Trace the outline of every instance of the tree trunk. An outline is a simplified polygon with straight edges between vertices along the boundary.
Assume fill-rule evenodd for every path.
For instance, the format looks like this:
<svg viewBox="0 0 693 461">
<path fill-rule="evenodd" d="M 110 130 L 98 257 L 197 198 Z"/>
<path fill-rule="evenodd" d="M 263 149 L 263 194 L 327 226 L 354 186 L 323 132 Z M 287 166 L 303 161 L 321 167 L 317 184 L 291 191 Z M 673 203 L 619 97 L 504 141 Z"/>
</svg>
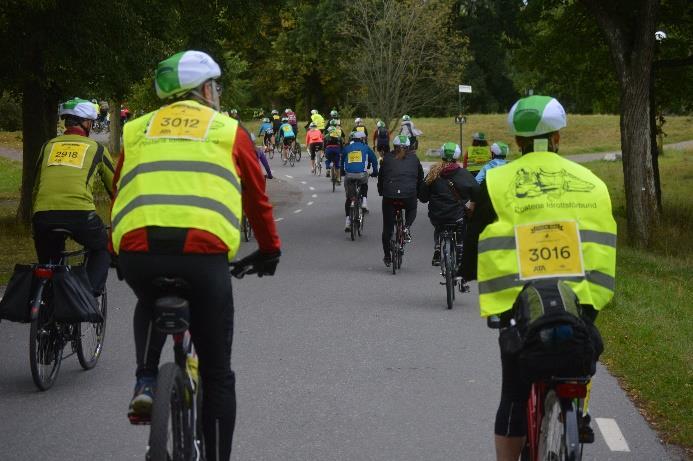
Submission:
<svg viewBox="0 0 693 461">
<path fill-rule="evenodd" d="M 109 101 L 110 125 L 109 143 L 108 147 L 112 156 L 118 156 L 121 150 L 121 145 L 122 127 L 120 117 L 120 111 L 121 101 Z"/>
<path fill-rule="evenodd" d="M 658 161 L 659 154 L 663 154 L 663 146 L 658 146 L 657 133 L 657 114 L 655 92 L 655 71 L 653 67 L 650 84 L 650 115 L 649 120 L 650 126 L 651 148 L 651 153 L 657 201 L 660 211 L 662 208 L 661 185 Z"/>
<path fill-rule="evenodd" d="M 31 79 L 27 79 L 23 89 L 22 99 L 23 147 L 22 182 L 20 200 L 17 215 L 18 221 L 28 224 L 31 218 L 32 204 L 32 194 L 36 171 L 36 164 L 41 148 L 45 142 L 56 136 L 58 96 L 52 91 L 35 82 Z"/>
</svg>

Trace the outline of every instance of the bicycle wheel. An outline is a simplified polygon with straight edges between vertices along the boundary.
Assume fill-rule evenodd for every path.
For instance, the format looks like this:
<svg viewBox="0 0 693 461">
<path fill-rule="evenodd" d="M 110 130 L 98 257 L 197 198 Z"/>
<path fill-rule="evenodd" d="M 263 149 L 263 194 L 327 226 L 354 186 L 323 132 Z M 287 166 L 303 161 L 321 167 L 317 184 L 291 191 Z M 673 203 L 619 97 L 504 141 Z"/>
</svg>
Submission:
<svg viewBox="0 0 693 461">
<path fill-rule="evenodd" d="M 37 318 L 31 321 L 30 332 L 30 365 L 32 377 L 35 384 L 42 392 L 52 387 L 57 377 L 60 367 L 62 359 L 62 352 L 63 346 L 61 333 L 52 318 L 49 305 L 44 304 L 39 306 L 39 313 Z M 43 290 L 39 290 L 37 296 L 41 300 Z"/>
<path fill-rule="evenodd" d="M 332 184 L 332 192 L 335 192 L 336 188 L 337 180 L 336 173 L 336 169 L 333 165 L 331 168 L 331 172 L 330 177 Z"/>
<path fill-rule="evenodd" d="M 316 169 L 315 167 L 316 176 L 320 177 L 322 172 L 322 156 L 320 156 L 316 161 Z"/>
<path fill-rule="evenodd" d="M 365 213 L 364 215 L 363 210 L 360 205 L 357 207 L 358 223 L 357 232 L 360 238 L 362 236 L 364 225 L 365 217 Z"/>
<path fill-rule="evenodd" d="M 393 275 L 395 275 L 397 270 L 397 260 L 399 252 L 399 250 L 396 242 L 394 239 L 390 241 L 390 249 L 391 263 L 392 271 Z"/>
<path fill-rule="evenodd" d="M 76 349 L 78 360 L 83 369 L 88 370 L 93 368 L 96 364 L 101 354 L 106 331 L 107 311 L 107 294 L 105 290 L 100 299 L 99 306 L 103 318 L 103 322 L 93 323 L 84 323 L 76 324 Z"/>
<path fill-rule="evenodd" d="M 243 238 L 245 242 L 249 242 L 250 238 L 252 234 L 252 230 L 250 224 L 246 215 L 244 214 L 242 218 L 242 226 L 241 224 L 242 230 Z"/>
<path fill-rule="evenodd" d="M 356 206 L 353 200 L 352 200 L 349 211 L 351 224 L 350 229 L 350 237 L 353 242 L 355 240 L 356 228 L 358 225 L 358 217 L 357 213 Z"/>
<path fill-rule="evenodd" d="M 441 267 L 443 268 L 446 290 L 446 300 L 448 309 L 452 309 L 454 301 L 455 292 L 455 285 L 453 264 L 451 251 L 450 248 L 450 241 L 446 238 L 443 243 L 442 248 L 442 260 Z"/>
<path fill-rule="evenodd" d="M 300 162 L 301 158 L 301 147 L 299 143 L 297 141 L 294 146 L 294 152 L 296 157 L 296 161 L 299 162 Z"/>
<path fill-rule="evenodd" d="M 539 440 L 538 459 L 552 461 L 580 461 L 581 453 L 578 432 L 577 416 L 573 401 L 568 399 L 560 399 L 552 389 L 547 393 L 544 403 L 544 415 L 541 422 Z"/>
<path fill-rule="evenodd" d="M 193 443 L 195 429 L 191 424 L 192 419 L 190 413 L 191 408 L 189 390 L 186 386 L 184 376 L 180 368 L 173 362 L 165 364 L 160 368 L 152 411 L 151 425 L 149 439 L 149 449 L 147 459 L 153 461 L 186 460 L 190 459 L 190 454 L 194 452 Z"/>
<path fill-rule="evenodd" d="M 293 150 L 292 149 L 289 153 L 289 163 L 292 168 L 293 166 L 294 168 L 296 159 L 295 154 Z"/>
</svg>

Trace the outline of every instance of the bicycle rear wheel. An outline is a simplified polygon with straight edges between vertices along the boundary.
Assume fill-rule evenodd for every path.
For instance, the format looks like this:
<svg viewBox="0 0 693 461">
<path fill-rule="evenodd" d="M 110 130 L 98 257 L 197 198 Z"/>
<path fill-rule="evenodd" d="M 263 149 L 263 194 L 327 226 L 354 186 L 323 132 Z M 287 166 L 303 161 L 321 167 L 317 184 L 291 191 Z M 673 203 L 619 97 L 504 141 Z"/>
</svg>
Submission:
<svg viewBox="0 0 693 461">
<path fill-rule="evenodd" d="M 360 238 L 362 236 L 364 225 L 365 217 L 365 213 L 364 215 L 363 210 L 360 205 L 357 207 L 358 223 L 357 232 Z"/>
<path fill-rule="evenodd" d="M 453 255 L 451 252 L 450 243 L 449 239 L 445 239 L 443 243 L 442 254 L 442 267 L 444 272 L 446 291 L 446 295 L 447 309 L 452 309 L 455 295 L 455 278 L 453 264 Z"/>
<path fill-rule="evenodd" d="M 335 192 L 337 181 L 336 173 L 336 169 L 333 165 L 331 168 L 331 176 L 332 188 L 332 192 Z"/>
<path fill-rule="evenodd" d="M 554 461 L 578 461 L 582 459 L 581 446 L 579 441 L 577 415 L 573 400 L 559 398 L 554 391 L 550 390 L 547 394 L 544 403 L 544 415 L 541 423 L 539 441 L 538 459 Z"/>
<path fill-rule="evenodd" d="M 94 368 L 101 354 L 105 337 L 107 316 L 107 294 L 105 290 L 100 299 L 99 308 L 103 318 L 103 322 L 93 323 L 81 323 L 76 325 L 76 349 L 78 360 L 83 369 L 88 370 Z"/>
<path fill-rule="evenodd" d="M 356 229 L 358 225 L 358 216 L 355 204 L 353 200 L 352 201 L 350 208 L 350 219 L 351 223 L 350 230 L 350 237 L 353 242 L 355 239 Z"/>
<path fill-rule="evenodd" d="M 42 391 L 48 390 L 54 383 L 57 378 L 62 359 L 62 352 L 63 346 L 61 334 L 52 318 L 47 305 L 40 306 L 38 317 L 31 321 L 30 332 L 30 365 L 32 378 L 36 386 Z"/>
<path fill-rule="evenodd" d="M 390 251 L 391 263 L 392 271 L 393 275 L 395 275 L 397 270 L 397 260 L 399 252 L 399 250 L 397 244 L 395 240 L 391 240 L 390 243 Z"/>
<path fill-rule="evenodd" d="M 149 447 L 147 459 L 153 461 L 188 460 L 194 452 L 193 442 L 195 429 L 192 425 L 191 410 L 191 390 L 186 386 L 184 376 L 181 370 L 174 362 L 165 364 L 160 368 L 152 411 L 151 425 L 149 439 Z"/>
<path fill-rule="evenodd" d="M 320 177 L 322 172 L 322 160 L 323 160 L 322 156 L 319 156 L 316 161 L 315 170 L 315 172 L 316 176 Z"/>
</svg>

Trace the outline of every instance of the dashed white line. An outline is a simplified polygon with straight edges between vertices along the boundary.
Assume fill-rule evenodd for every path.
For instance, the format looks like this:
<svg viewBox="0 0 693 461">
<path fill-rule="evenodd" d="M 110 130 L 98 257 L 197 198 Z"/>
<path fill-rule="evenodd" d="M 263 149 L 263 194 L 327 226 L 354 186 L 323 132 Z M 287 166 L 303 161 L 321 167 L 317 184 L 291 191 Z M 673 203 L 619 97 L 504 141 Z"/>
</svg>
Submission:
<svg viewBox="0 0 693 461">
<path fill-rule="evenodd" d="M 629 447 L 615 419 L 609 418 L 595 418 L 595 419 L 605 441 L 611 451 L 630 452 Z"/>
<path fill-rule="evenodd" d="M 312 186 L 309 186 L 309 190 L 313 191 L 316 189 Z"/>
<path fill-rule="evenodd" d="M 293 176 L 289 175 L 286 175 L 284 176 L 290 179 L 293 179 Z"/>
<path fill-rule="evenodd" d="M 312 197 L 313 198 L 317 198 L 317 194 L 312 194 L 311 198 Z"/>
<path fill-rule="evenodd" d="M 307 202 L 308 207 L 309 206 L 313 205 L 314 202 L 312 201 L 308 201 L 310 202 Z"/>
<path fill-rule="evenodd" d="M 305 181 L 300 181 L 300 183 L 304 185 L 308 183 Z"/>
<path fill-rule="evenodd" d="M 278 217 L 280 218 L 275 218 L 275 222 L 279 222 L 283 220 L 285 218 L 281 217 Z"/>
<path fill-rule="evenodd" d="M 298 209 L 293 211 L 294 214 L 298 214 L 298 213 L 302 212 L 302 209 Z"/>
</svg>

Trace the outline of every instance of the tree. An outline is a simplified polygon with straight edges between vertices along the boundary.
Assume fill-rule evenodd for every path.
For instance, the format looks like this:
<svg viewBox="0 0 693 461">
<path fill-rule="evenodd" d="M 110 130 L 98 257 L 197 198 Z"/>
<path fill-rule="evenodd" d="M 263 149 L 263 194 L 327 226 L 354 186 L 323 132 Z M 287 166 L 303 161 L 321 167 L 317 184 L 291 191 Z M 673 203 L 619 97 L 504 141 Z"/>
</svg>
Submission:
<svg viewBox="0 0 693 461">
<path fill-rule="evenodd" d="M 371 114 L 381 118 L 392 128 L 395 118 L 405 113 L 411 113 L 433 107 L 447 98 L 446 103 L 454 102 L 465 55 L 462 41 L 450 27 L 452 3 L 444 0 L 421 1 L 417 0 L 354 0 L 349 7 L 347 21 L 342 32 L 353 44 L 350 50 L 350 77 L 362 88 L 353 95 Z"/>
<path fill-rule="evenodd" d="M 621 96 L 620 111 L 621 139 L 629 241 L 636 247 L 647 247 L 652 240 L 654 229 L 662 214 L 657 198 L 652 155 L 652 143 L 650 127 L 650 96 L 656 25 L 660 6 L 658 0 L 634 0 L 628 3 L 615 0 L 581 0 L 595 18 L 608 44 L 619 84 Z"/>
</svg>

